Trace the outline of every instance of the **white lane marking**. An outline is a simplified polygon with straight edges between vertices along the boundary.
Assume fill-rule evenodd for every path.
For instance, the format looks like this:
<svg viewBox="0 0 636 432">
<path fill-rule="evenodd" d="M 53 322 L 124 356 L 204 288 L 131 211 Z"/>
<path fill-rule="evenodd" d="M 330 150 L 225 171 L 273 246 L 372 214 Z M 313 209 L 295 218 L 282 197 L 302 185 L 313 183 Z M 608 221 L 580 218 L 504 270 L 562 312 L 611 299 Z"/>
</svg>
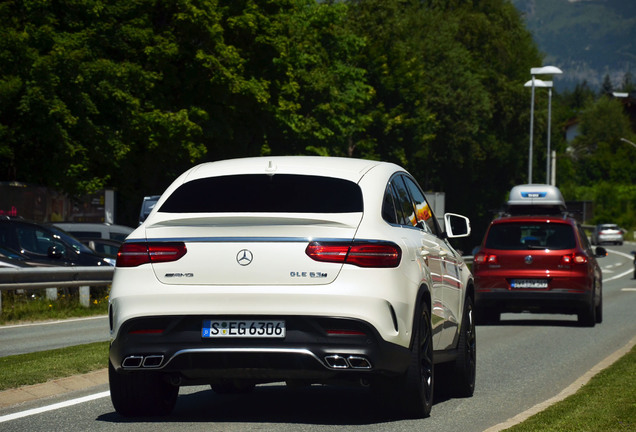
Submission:
<svg viewBox="0 0 636 432">
<path fill-rule="evenodd" d="M 88 317 L 67 319 L 54 321 L 35 322 L 31 323 L 11 325 L 5 326 L 0 326 L 0 330 L 5 329 L 17 328 L 22 327 L 39 326 L 44 325 L 61 324 L 71 322 L 83 321 L 99 319 L 107 318 L 107 315 L 100 315 Z"/>
<path fill-rule="evenodd" d="M 622 288 L 621 291 L 630 292 L 636 292 L 636 288 Z"/>
<path fill-rule="evenodd" d="M 633 271 L 634 270 L 629 270 L 627 271 L 622 273 L 606 279 L 607 278 L 603 278 L 603 283 L 607 282 L 624 277 L 625 276 L 632 273 Z"/>
<path fill-rule="evenodd" d="M 0 417 L 0 423 L 34 415 L 75 405 L 106 397 L 110 396 L 110 391 L 106 391 L 104 392 L 98 393 L 75 399 L 70 400 L 63 402 L 15 413 Z"/>
</svg>

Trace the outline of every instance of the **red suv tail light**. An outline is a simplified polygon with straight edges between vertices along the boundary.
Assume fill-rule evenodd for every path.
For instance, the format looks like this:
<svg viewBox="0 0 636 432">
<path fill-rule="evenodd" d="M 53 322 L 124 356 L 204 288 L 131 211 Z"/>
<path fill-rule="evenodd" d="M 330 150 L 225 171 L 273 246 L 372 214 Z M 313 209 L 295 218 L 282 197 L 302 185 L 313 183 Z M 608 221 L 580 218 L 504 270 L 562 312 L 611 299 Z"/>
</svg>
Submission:
<svg viewBox="0 0 636 432">
<path fill-rule="evenodd" d="M 306 249 L 306 254 L 311 258 L 317 261 L 337 263 L 350 264 L 362 267 L 389 268 L 397 267 L 401 259 L 401 249 L 396 244 L 388 242 L 362 242 L 358 243 L 340 242 L 311 242 Z"/>
<path fill-rule="evenodd" d="M 490 254 L 478 253 L 474 258 L 474 262 L 477 264 L 497 264 L 498 260 L 496 255 L 492 254 Z"/>
<path fill-rule="evenodd" d="M 571 254 L 563 255 L 561 259 L 561 263 L 564 264 L 570 265 L 571 264 L 584 264 L 588 262 L 588 260 L 587 256 L 580 254 L 572 253 L 574 254 Z"/>
<path fill-rule="evenodd" d="M 185 255 L 187 251 L 185 244 L 181 242 L 173 242 L 169 243 L 124 243 L 120 248 L 117 255 L 116 267 L 133 267 L 149 263 L 155 263 L 176 261 Z"/>
</svg>

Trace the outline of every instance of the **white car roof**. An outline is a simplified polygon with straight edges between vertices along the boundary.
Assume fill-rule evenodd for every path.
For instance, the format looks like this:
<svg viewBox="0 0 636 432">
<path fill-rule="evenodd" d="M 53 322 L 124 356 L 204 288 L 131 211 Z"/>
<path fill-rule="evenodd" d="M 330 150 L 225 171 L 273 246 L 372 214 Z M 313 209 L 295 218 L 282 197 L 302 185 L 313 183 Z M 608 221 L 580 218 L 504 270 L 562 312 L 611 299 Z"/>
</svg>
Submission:
<svg viewBox="0 0 636 432">
<path fill-rule="evenodd" d="M 193 167 L 183 175 L 183 182 L 201 178 L 235 174 L 252 174 L 256 173 L 273 174 L 281 173 L 288 174 L 294 174 L 317 175 L 342 178 L 356 182 L 372 167 L 382 164 L 394 165 L 386 162 L 351 158 L 308 156 L 276 156 L 272 157 L 261 157 L 234 159 L 206 163 Z M 395 168 L 400 168 L 395 164 Z"/>
<path fill-rule="evenodd" d="M 372 182 L 382 182 L 382 188 L 392 173 L 397 172 L 407 172 L 398 165 L 388 162 L 351 158 L 314 156 L 267 156 L 258 157 L 233 159 L 204 163 L 191 168 L 179 176 L 164 192 L 149 217 L 150 219 L 173 192 L 182 185 L 190 181 L 212 177 L 247 174 L 293 174 L 321 176 L 345 179 L 358 184 L 372 168 L 375 173 Z M 370 198 L 366 200 L 368 204 L 375 205 Z"/>
</svg>

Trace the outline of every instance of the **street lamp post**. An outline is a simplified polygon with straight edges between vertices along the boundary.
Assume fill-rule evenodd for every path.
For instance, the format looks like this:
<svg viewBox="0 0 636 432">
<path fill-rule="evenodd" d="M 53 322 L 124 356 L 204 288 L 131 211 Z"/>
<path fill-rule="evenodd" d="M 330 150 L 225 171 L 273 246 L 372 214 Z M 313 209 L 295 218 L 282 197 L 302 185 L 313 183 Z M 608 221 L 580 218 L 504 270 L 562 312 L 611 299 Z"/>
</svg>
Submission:
<svg viewBox="0 0 636 432">
<path fill-rule="evenodd" d="M 552 91 L 553 81 L 543 81 L 535 78 L 534 83 L 534 87 L 548 88 L 548 94 L 549 98 L 548 107 L 548 115 L 547 138 L 546 168 L 546 184 L 551 184 L 550 176 L 551 168 L 551 105 Z M 524 86 L 529 87 L 533 86 L 533 81 L 531 80 L 526 82 Z M 531 172 L 529 172 L 529 177 L 531 177 Z"/>
<path fill-rule="evenodd" d="M 531 68 L 530 72 L 532 78 L 530 82 L 531 90 L 531 107 L 529 149 L 528 174 L 528 183 L 532 184 L 533 147 L 534 107 L 534 101 L 536 81 L 535 76 L 538 75 L 548 75 L 563 74 L 562 70 L 554 66 L 544 66 L 539 68 Z"/>
</svg>

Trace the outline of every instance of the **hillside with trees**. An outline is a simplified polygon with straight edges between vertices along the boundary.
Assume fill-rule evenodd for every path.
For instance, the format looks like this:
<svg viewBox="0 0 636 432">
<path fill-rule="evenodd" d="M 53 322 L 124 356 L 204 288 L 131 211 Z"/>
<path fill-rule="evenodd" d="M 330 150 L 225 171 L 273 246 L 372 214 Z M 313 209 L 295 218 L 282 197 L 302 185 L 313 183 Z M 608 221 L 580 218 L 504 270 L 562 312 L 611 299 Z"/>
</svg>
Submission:
<svg viewBox="0 0 636 432">
<path fill-rule="evenodd" d="M 555 64 L 566 72 L 557 80 L 561 88 L 573 89 L 575 85 L 585 81 L 595 89 L 599 89 L 605 77 L 609 77 L 614 85 L 618 85 L 627 72 L 636 73 L 636 3 L 632 0 L 511 0 L 522 14 L 523 19 L 545 57 L 545 64 Z"/>
</svg>

